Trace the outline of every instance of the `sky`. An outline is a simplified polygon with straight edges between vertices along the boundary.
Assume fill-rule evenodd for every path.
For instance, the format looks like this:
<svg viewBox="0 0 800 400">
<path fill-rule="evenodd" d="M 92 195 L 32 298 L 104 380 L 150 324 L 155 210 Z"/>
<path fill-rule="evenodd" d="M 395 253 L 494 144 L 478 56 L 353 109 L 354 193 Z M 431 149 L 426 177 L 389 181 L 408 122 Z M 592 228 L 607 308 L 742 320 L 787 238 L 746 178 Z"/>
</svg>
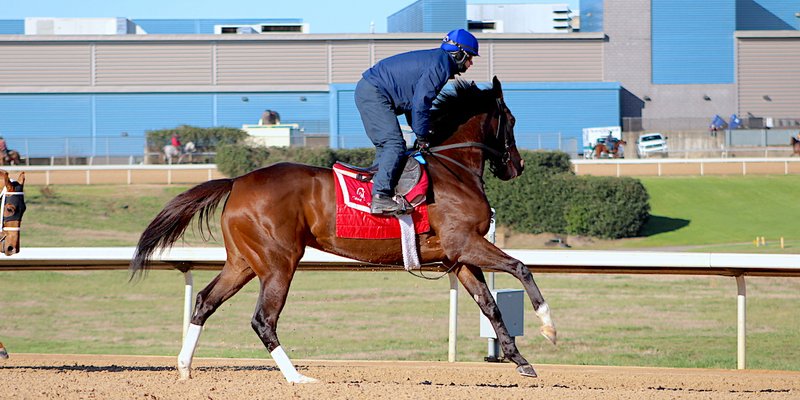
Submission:
<svg viewBox="0 0 800 400">
<path fill-rule="evenodd" d="M 416 0 L 346 0 L 342 1 L 316 0 L 165 0 L 0 0 L 0 19 L 23 19 L 27 17 L 125 17 L 131 19 L 181 18 L 185 19 L 204 18 L 284 18 L 301 19 L 310 26 L 310 33 L 369 33 L 374 29 L 375 34 L 387 32 L 386 21 L 388 16 L 414 3 Z M 580 0 L 532 0 L 524 1 L 480 0 L 472 1 L 468 0 L 468 4 L 511 3 L 566 3 L 576 11 Z"/>
</svg>

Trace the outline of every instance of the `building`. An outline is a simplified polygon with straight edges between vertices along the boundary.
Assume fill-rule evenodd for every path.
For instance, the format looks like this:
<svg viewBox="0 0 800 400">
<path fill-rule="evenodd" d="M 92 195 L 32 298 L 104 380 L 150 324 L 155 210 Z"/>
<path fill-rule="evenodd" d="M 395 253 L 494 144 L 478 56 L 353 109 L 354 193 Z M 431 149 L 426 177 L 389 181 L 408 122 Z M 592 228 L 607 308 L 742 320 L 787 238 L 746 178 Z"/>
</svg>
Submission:
<svg viewBox="0 0 800 400">
<path fill-rule="evenodd" d="M 22 140 L 38 140 L 22 151 L 34 157 L 57 153 L 96 154 L 107 151 L 129 154 L 141 153 L 145 131 L 182 125 L 239 127 L 256 122 L 265 108 L 280 111 L 283 122 L 299 124 L 302 134 L 293 143 L 301 145 L 320 139 L 332 147 L 370 147 L 353 101 L 353 90 L 363 71 L 381 59 L 403 51 L 437 47 L 444 31 L 468 25 L 466 1 L 421 0 L 403 9 L 423 13 L 419 20 L 426 31 L 379 34 L 302 34 L 301 20 L 133 20 L 135 34 L 125 21 L 125 34 L 25 34 L 25 21 L 0 20 L 0 132 L 14 148 Z M 800 0 L 711 0 L 703 2 L 668 0 L 581 0 L 581 33 L 476 33 L 481 43 L 481 56 L 463 79 L 487 84 L 496 75 L 503 81 L 507 102 L 517 118 L 517 141 L 521 148 L 559 148 L 572 153 L 578 152 L 582 128 L 623 125 L 624 130 L 706 130 L 713 115 L 753 115 L 752 121 L 771 121 L 775 127 L 800 125 L 800 35 L 796 13 L 800 8 Z M 295 31 L 265 34 L 261 27 L 273 23 L 294 26 Z M 457 17 L 458 22 L 437 17 L 439 13 Z M 240 29 L 249 27 L 257 34 L 241 34 Z M 128 138 L 109 144 L 109 138 Z"/>
</svg>

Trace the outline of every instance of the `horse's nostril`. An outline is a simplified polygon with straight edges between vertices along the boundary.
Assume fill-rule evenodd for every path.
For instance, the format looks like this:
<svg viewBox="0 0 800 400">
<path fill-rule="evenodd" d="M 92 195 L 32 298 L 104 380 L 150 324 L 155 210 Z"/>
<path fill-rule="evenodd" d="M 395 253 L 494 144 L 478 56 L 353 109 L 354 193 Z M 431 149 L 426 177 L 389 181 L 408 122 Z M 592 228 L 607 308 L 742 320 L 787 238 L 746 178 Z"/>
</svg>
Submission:
<svg viewBox="0 0 800 400">
<path fill-rule="evenodd" d="M 13 252 L 14 250 L 14 246 L 8 246 L 7 251 L 9 253 Z"/>
</svg>

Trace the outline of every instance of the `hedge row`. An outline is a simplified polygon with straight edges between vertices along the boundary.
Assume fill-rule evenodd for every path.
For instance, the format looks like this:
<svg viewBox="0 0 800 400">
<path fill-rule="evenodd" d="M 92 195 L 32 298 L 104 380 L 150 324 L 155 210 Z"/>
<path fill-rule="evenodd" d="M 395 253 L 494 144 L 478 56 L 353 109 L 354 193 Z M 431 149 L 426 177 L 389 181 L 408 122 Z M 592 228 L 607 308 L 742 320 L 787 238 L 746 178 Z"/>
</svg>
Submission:
<svg viewBox="0 0 800 400">
<path fill-rule="evenodd" d="M 172 129 L 154 130 L 146 131 L 146 136 L 148 151 L 155 152 L 161 151 L 162 147 L 171 143 L 171 138 L 173 134 L 179 135 L 181 143 L 185 144 L 189 142 L 193 142 L 199 151 L 217 151 L 219 146 L 241 142 L 249 135 L 241 129 L 226 127 L 221 127 L 203 128 L 185 125 Z"/>
<path fill-rule="evenodd" d="M 649 217 L 648 193 L 637 179 L 608 177 L 576 176 L 570 170 L 571 163 L 567 154 L 559 152 L 523 152 L 525 171 L 519 178 L 504 183 L 487 172 L 485 176 L 487 197 L 497 212 L 497 222 L 522 233 L 556 233 L 608 238 L 619 238 L 636 236 Z M 220 171 L 229 176 L 238 176 L 260 167 L 282 161 L 290 161 L 328 167 L 338 160 L 354 165 L 369 166 L 374 158 L 374 149 L 352 149 L 334 150 L 327 148 L 268 148 L 239 145 L 224 145 L 218 149 L 217 164 Z"/>
<path fill-rule="evenodd" d="M 570 171 L 568 154 L 557 152 L 523 152 L 526 170 L 520 177 L 508 182 L 503 182 L 487 174 L 486 189 L 488 200 L 496 210 L 498 223 L 525 233 L 556 233 L 608 238 L 619 238 L 636 236 L 649 218 L 649 197 L 646 190 L 639 180 L 626 177 L 620 178 L 612 177 L 576 176 Z"/>
</svg>

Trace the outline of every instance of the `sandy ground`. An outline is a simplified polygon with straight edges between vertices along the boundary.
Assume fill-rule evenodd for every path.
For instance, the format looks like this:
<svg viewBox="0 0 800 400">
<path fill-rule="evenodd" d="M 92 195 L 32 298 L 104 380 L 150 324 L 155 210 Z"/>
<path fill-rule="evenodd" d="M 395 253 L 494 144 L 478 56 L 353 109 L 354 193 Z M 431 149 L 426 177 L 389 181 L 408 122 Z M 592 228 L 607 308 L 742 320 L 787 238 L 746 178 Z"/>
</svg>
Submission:
<svg viewBox="0 0 800 400">
<path fill-rule="evenodd" d="M 194 359 L 192 380 L 178 381 L 174 357 L 111 356 L 32 354 L 12 354 L 10 359 L 0 361 L 0 398 L 17 399 L 354 399 L 519 399 L 525 398 L 578 399 L 800 399 L 800 372 L 719 370 L 541 365 L 536 367 L 540 378 L 525 378 L 518 375 L 511 364 L 423 362 L 380 362 L 295 360 L 300 373 L 319 379 L 320 383 L 299 385 L 286 383 L 271 359 Z"/>
</svg>

